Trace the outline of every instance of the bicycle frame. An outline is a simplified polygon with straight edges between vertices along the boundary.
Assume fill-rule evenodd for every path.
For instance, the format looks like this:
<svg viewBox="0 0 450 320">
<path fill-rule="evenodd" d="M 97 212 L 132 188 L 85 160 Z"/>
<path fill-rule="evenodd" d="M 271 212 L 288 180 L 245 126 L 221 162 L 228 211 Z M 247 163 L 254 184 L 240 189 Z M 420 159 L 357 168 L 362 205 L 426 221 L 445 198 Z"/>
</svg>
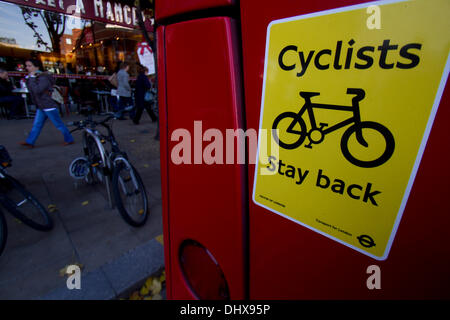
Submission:
<svg viewBox="0 0 450 320">
<path fill-rule="evenodd" d="M 127 168 L 129 170 L 133 169 L 129 161 L 125 157 L 118 155 L 120 156 L 115 157 L 113 161 L 114 165 L 119 162 L 123 162 Z M 133 175 L 131 175 L 133 182 L 136 188 L 138 185 L 138 183 L 135 176 Z"/>
<path fill-rule="evenodd" d="M 311 102 L 311 97 L 318 95 L 320 93 L 312 92 L 300 92 L 300 95 L 305 99 L 305 103 L 298 113 L 298 117 L 301 117 L 307 110 L 311 126 L 311 130 L 321 130 L 325 125 L 318 127 L 316 121 L 313 108 L 343 111 L 349 111 L 353 112 L 353 116 L 345 120 L 322 131 L 323 135 L 325 135 L 353 123 L 357 125 L 361 123 L 359 103 L 365 96 L 365 90 L 353 88 L 347 88 L 347 94 L 353 94 L 356 96 L 352 98 L 352 106 L 345 106 L 328 104 L 314 103 Z M 356 136 L 359 142 L 363 145 L 367 144 L 363 139 L 361 130 L 356 130 Z M 288 129 L 288 132 L 297 133 L 292 130 L 296 123 L 294 121 Z"/>
<path fill-rule="evenodd" d="M 88 136 L 93 138 L 100 153 L 102 161 L 106 166 L 109 172 L 113 171 L 112 170 L 112 165 L 105 149 L 98 135 L 93 132 L 92 129 L 86 128 L 85 127 L 83 137 L 83 148 L 87 151 L 87 140 Z M 111 188 L 111 178 L 109 174 L 102 173 L 105 179 L 106 188 L 108 197 L 108 203 L 113 210 L 114 205 L 112 193 Z"/>
<path fill-rule="evenodd" d="M 9 180 L 8 175 L 6 170 L 7 169 L 1 166 L 0 167 L 0 179 L 4 179 L 3 181 Z"/>
<path fill-rule="evenodd" d="M 0 168 L 0 178 L 3 178 L 1 179 L 5 178 L 4 174 L 2 174 L 6 172 L 5 171 L 3 168 Z"/>
<path fill-rule="evenodd" d="M 110 174 L 113 170 L 115 163 L 119 160 L 124 161 L 128 167 L 129 165 L 128 160 L 121 156 L 113 157 L 114 154 L 121 153 L 111 128 L 108 124 L 104 123 L 98 123 L 105 128 L 108 132 L 107 136 L 103 136 L 99 131 L 93 128 L 84 128 L 83 141 L 83 146 L 84 150 L 87 150 L 87 140 L 89 136 L 95 141 L 97 147 L 100 152 L 101 160 L 105 165 L 108 171 L 108 175 L 103 171 L 103 175 L 106 180 L 106 186 L 108 197 L 108 201 L 111 208 L 114 209 L 115 206 L 114 199 L 112 192 L 111 183 L 112 183 Z M 104 138 L 109 142 L 111 146 L 111 152 L 108 152 L 105 148 L 100 138 Z M 92 118 L 88 116 L 88 120 L 92 120 Z"/>
</svg>

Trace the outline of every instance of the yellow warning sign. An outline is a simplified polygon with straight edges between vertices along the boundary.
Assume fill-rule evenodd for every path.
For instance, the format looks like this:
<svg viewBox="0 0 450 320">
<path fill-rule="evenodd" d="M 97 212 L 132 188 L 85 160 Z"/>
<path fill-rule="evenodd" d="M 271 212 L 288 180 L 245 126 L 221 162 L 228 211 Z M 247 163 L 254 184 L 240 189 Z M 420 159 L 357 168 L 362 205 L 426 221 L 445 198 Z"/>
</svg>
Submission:
<svg viewBox="0 0 450 320">
<path fill-rule="evenodd" d="M 253 199 L 256 204 L 378 260 L 386 259 L 392 244 L 416 174 L 449 73 L 450 25 L 450 0 L 418 0 L 414 1 L 383 1 L 331 10 L 274 21 L 268 27 L 266 44 L 265 67 L 261 112 L 260 129 L 271 130 L 273 134 L 266 141 L 260 138 L 258 146 L 259 161 L 256 167 Z M 265 152 L 271 143 L 277 147 Z"/>
</svg>

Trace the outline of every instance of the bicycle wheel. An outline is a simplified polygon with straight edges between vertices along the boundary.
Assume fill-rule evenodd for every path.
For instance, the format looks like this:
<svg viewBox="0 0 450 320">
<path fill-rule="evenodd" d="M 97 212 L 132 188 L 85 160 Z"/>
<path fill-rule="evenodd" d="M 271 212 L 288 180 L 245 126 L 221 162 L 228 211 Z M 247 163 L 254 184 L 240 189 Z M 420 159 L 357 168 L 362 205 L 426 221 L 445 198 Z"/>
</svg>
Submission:
<svg viewBox="0 0 450 320">
<path fill-rule="evenodd" d="M 272 128 L 272 133 L 276 142 L 277 142 L 279 146 L 285 149 L 294 149 L 300 146 L 304 141 L 306 137 L 306 125 L 303 119 L 299 117 L 297 113 L 291 112 L 282 113 L 274 120 Z M 298 123 L 300 126 L 301 131 L 293 131 L 294 127 Z M 284 141 L 282 141 L 278 135 L 278 132 L 282 133 Z M 284 122 L 281 126 L 282 128 L 279 128 L 280 124 L 282 121 Z M 290 121 L 283 121 L 284 120 L 293 118 Z M 286 127 L 288 129 L 283 129 Z"/>
<path fill-rule="evenodd" d="M 130 164 L 124 161 L 119 161 L 116 166 L 115 164 L 112 181 L 112 188 L 117 207 L 124 220 L 131 225 L 137 227 L 144 225 L 148 217 L 148 201 L 144 185 L 140 176 L 134 167 Z"/>
<path fill-rule="evenodd" d="M 1 255 L 3 251 L 6 244 L 7 238 L 7 226 L 6 221 L 3 214 L 1 210 L 0 211 L 0 255 Z"/>
<path fill-rule="evenodd" d="M 365 168 L 371 168 L 379 166 L 383 164 L 390 159 L 394 151 L 395 147 L 395 141 L 393 136 L 391 132 L 385 127 L 377 122 L 366 121 L 361 123 L 358 125 L 354 125 L 348 128 L 344 133 L 341 140 L 341 150 L 344 156 L 348 161 L 357 166 Z M 350 152 L 349 147 L 349 140 L 359 127 L 363 133 L 363 135 L 367 135 L 368 131 L 370 131 L 365 129 L 371 129 L 378 133 L 378 137 L 381 134 L 385 144 L 385 148 L 384 149 L 379 156 L 375 156 L 374 159 L 359 159 Z M 370 154 L 374 150 L 372 149 L 368 150 L 364 150 L 366 154 Z M 357 138 L 356 140 L 357 145 L 361 145 Z M 369 143 L 366 149 L 372 146 Z"/>
<path fill-rule="evenodd" d="M 45 208 L 22 184 L 12 177 L 5 175 L 6 179 L 11 182 L 11 187 L 9 191 L 0 195 L 0 200 L 4 207 L 14 216 L 25 224 L 34 229 L 41 231 L 50 231 L 53 227 L 53 222 Z"/>
<path fill-rule="evenodd" d="M 104 182 L 104 178 L 103 174 L 105 165 L 102 160 L 101 153 L 94 138 L 87 134 L 86 141 L 86 145 L 85 154 L 88 160 L 89 164 L 89 173 L 87 174 L 85 179 L 88 184 L 102 183 Z"/>
</svg>

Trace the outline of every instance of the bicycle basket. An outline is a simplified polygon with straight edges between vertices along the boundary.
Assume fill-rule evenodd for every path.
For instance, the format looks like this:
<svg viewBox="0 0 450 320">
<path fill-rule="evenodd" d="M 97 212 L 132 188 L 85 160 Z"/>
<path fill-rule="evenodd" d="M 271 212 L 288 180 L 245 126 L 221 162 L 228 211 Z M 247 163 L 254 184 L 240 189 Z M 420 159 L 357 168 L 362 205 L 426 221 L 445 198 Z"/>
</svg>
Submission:
<svg viewBox="0 0 450 320">
<path fill-rule="evenodd" d="M 88 160 L 84 157 L 78 157 L 73 160 L 69 167 L 69 172 L 71 177 L 75 179 L 81 179 L 85 178 L 88 174 L 90 169 L 89 168 Z"/>
<path fill-rule="evenodd" d="M 2 145 L 0 145 L 0 165 L 5 168 L 11 166 L 12 159 L 11 158 L 6 148 Z"/>
</svg>

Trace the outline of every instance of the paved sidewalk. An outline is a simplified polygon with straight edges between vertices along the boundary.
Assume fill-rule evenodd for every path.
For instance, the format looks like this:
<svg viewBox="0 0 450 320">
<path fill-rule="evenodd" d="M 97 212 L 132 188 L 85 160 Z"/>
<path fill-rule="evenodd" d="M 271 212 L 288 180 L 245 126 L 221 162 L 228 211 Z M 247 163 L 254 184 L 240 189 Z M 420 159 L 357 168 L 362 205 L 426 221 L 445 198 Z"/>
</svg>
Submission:
<svg viewBox="0 0 450 320">
<path fill-rule="evenodd" d="M 153 139 L 156 131 L 156 123 L 152 123 L 145 114 L 140 125 L 136 126 L 130 120 L 122 121 L 114 121 L 113 130 L 121 148 L 127 152 L 131 161 L 142 177 L 148 194 L 150 215 L 145 226 L 138 228 L 131 227 L 123 220 L 116 209 L 110 209 L 103 189 L 96 186 L 91 186 L 80 180 L 76 181 L 69 176 L 68 166 L 74 158 L 82 155 L 81 136 L 79 132 L 74 132 L 75 144 L 66 147 L 62 146 L 62 135 L 48 120 L 37 142 L 35 149 L 27 149 L 17 144 L 24 140 L 32 125 L 32 120 L 0 120 L 0 143 L 6 146 L 13 160 L 12 167 L 7 171 L 23 183 L 39 200 L 46 207 L 51 204 L 56 206 L 57 210 L 51 214 L 55 224 L 54 229 L 48 233 L 36 231 L 22 224 L 3 209 L 8 225 L 8 238 L 5 250 L 0 257 L 0 299 L 62 299 L 66 298 L 85 299 L 110 299 L 116 297 L 137 283 L 163 267 L 163 246 L 154 239 L 162 234 L 161 197 L 159 153 L 159 142 Z M 82 290 L 70 292 L 66 287 L 66 277 L 61 277 L 60 272 L 65 266 L 76 263 L 83 265 L 82 274 Z M 62 119 L 65 123 L 83 118 L 73 115 Z"/>
</svg>

